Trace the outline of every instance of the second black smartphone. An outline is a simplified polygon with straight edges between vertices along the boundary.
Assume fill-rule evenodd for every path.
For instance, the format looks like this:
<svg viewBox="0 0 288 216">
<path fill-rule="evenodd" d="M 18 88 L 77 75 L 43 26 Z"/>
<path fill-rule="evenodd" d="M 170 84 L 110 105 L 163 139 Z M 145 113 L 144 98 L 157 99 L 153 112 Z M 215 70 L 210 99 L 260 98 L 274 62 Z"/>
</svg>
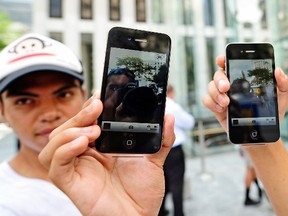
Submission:
<svg viewBox="0 0 288 216">
<path fill-rule="evenodd" d="M 109 31 L 103 77 L 101 96 L 104 106 L 103 112 L 99 118 L 98 123 L 102 130 L 100 138 L 96 142 L 96 147 L 98 151 L 105 153 L 120 154 L 150 154 L 155 153 L 160 150 L 162 142 L 162 134 L 165 109 L 166 93 L 171 44 L 170 37 L 165 34 L 141 30 L 118 27 L 114 27 Z"/>
<path fill-rule="evenodd" d="M 231 86 L 228 95 L 230 99 L 230 103 L 228 107 L 228 114 L 227 118 L 228 124 L 228 135 L 231 142 L 235 144 L 247 144 L 268 143 L 277 141 L 280 136 L 278 114 L 277 94 L 276 83 L 274 75 L 275 65 L 274 54 L 274 50 L 272 45 L 268 43 L 231 43 L 226 46 L 226 67 L 227 75 L 230 81 Z"/>
</svg>

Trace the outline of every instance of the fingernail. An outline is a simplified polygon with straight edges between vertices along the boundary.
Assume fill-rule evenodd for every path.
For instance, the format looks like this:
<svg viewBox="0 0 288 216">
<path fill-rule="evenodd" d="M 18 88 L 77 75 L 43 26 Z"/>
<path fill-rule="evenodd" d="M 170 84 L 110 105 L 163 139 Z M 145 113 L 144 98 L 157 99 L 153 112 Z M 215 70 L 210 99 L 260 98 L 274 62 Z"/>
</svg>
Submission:
<svg viewBox="0 0 288 216">
<path fill-rule="evenodd" d="M 219 80 L 218 85 L 218 89 L 222 89 L 226 84 L 227 83 L 223 80 Z"/>
</svg>

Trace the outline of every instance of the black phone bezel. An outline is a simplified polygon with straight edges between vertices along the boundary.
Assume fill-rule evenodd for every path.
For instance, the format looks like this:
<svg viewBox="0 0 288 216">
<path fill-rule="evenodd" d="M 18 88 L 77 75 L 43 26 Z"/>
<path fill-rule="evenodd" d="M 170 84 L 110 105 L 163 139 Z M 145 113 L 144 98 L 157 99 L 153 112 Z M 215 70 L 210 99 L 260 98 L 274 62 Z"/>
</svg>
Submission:
<svg viewBox="0 0 288 216">
<path fill-rule="evenodd" d="M 111 47 L 120 48 L 134 50 L 138 51 L 153 52 L 164 54 L 167 56 L 166 65 L 166 76 L 164 82 L 163 91 L 165 94 L 164 98 L 164 102 L 161 108 L 161 115 L 159 123 L 160 125 L 160 134 L 158 140 L 155 142 L 159 142 L 159 148 L 148 149 L 142 148 L 135 148 L 129 149 L 125 148 L 114 150 L 116 149 L 106 149 L 101 147 L 104 137 L 102 130 L 100 137 L 96 141 L 96 149 L 101 152 L 104 153 L 118 154 L 120 155 L 124 154 L 127 155 L 134 154 L 132 155 L 147 154 L 152 154 L 157 152 L 161 149 L 162 135 L 163 126 L 165 110 L 166 94 L 168 78 L 169 67 L 171 47 L 171 41 L 170 37 L 166 34 L 154 32 L 143 30 L 135 29 L 120 27 L 114 27 L 108 32 L 108 37 L 105 58 L 103 74 L 102 80 L 101 95 L 101 99 L 104 103 L 106 84 L 107 86 L 107 79 L 109 63 L 110 53 Z M 160 41 L 165 46 L 157 47 L 146 46 L 144 49 L 140 44 L 153 37 Z M 102 113 L 98 119 L 98 124 L 101 128 L 102 118 Z M 141 139 L 145 139 L 145 136 L 141 138 Z M 123 142 L 120 139 L 119 142 Z M 147 133 L 143 133 L 144 135 Z"/>
<path fill-rule="evenodd" d="M 274 73 L 275 69 L 275 61 L 274 50 L 272 44 L 268 43 L 231 43 L 226 46 L 226 58 L 225 60 L 227 77 L 230 81 L 230 69 L 229 60 L 254 59 L 272 59 L 273 82 L 274 84 L 275 102 L 276 125 L 270 126 L 257 125 L 241 126 L 236 127 L 232 126 L 230 104 L 227 109 L 227 114 L 228 136 L 230 141 L 235 144 L 252 144 L 271 143 L 275 142 L 279 139 L 280 135 L 279 122 L 277 95 L 276 81 Z M 256 131 L 258 136 L 255 139 L 251 134 Z M 226 93 L 230 98 L 230 90 Z"/>
</svg>

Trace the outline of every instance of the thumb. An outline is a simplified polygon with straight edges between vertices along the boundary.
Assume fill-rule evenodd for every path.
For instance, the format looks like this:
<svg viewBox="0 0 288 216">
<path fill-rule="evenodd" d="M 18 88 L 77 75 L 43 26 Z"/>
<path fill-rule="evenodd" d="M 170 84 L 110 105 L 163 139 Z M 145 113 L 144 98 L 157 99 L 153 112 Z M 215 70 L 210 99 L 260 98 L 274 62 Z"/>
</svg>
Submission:
<svg viewBox="0 0 288 216">
<path fill-rule="evenodd" d="M 159 152 L 156 153 L 151 155 L 148 155 L 149 159 L 154 161 L 155 159 L 155 163 L 162 166 L 167 156 L 170 151 L 175 140 L 174 127 L 175 118 L 174 117 L 172 114 L 167 114 L 165 115 L 164 124 L 163 134 L 162 143 L 162 147 Z"/>
</svg>

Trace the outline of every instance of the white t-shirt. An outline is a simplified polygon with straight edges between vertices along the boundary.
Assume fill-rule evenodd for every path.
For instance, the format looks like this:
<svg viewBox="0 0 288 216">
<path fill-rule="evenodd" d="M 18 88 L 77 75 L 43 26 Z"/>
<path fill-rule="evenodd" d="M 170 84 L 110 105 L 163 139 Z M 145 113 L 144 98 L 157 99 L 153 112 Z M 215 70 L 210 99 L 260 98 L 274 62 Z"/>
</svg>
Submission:
<svg viewBox="0 0 288 216">
<path fill-rule="evenodd" d="M 165 111 L 166 115 L 168 113 L 173 114 L 175 118 L 174 131 L 176 139 L 173 145 L 173 147 L 175 147 L 185 142 L 186 138 L 186 131 L 190 130 L 194 127 L 195 121 L 194 117 L 186 111 L 177 103 L 173 100 L 171 98 L 167 97 L 166 100 L 166 106 Z"/>
<path fill-rule="evenodd" d="M 43 180 L 24 177 L 15 172 L 11 167 L 7 161 L 0 163 L 0 215 L 3 216 L 80 216 L 81 214 L 72 202 L 63 192 L 50 182 Z"/>
</svg>

